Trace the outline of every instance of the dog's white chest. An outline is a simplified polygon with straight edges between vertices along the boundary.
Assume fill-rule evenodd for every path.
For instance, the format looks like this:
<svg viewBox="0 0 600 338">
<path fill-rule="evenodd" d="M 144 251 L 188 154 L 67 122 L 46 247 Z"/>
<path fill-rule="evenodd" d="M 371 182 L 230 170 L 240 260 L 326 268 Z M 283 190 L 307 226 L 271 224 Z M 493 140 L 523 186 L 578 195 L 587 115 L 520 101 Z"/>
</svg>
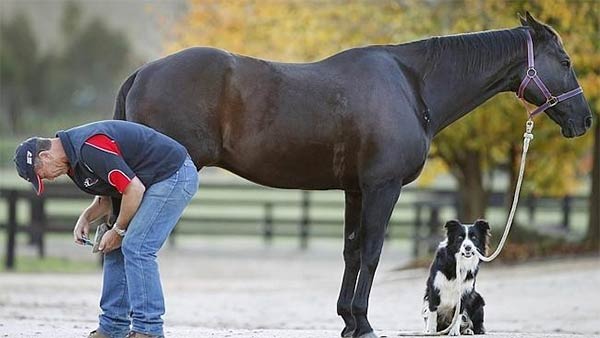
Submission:
<svg viewBox="0 0 600 338">
<path fill-rule="evenodd" d="M 438 271 L 435 276 L 433 284 L 435 288 L 439 289 L 440 299 L 440 307 L 453 307 L 457 304 L 459 288 L 460 288 L 461 296 L 468 292 L 472 291 L 474 286 L 474 280 L 472 279 L 459 283 L 454 279 L 448 280 L 442 272 Z"/>
</svg>

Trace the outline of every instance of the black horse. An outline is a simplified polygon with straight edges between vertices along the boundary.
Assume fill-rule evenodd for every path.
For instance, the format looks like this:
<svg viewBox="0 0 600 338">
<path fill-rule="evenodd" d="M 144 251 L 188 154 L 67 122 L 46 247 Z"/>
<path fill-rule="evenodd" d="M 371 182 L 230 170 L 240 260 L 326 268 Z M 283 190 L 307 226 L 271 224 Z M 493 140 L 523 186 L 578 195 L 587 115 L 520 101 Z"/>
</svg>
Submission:
<svg viewBox="0 0 600 338">
<path fill-rule="evenodd" d="M 297 64 L 271 62 L 211 48 L 191 48 L 144 65 L 125 81 L 118 95 L 114 117 L 142 123 L 171 136 L 186 146 L 197 167 L 218 166 L 260 184 L 273 187 L 301 189 L 340 189 L 345 191 L 344 272 L 336 310 L 345 322 L 343 337 L 375 337 L 367 317 L 368 299 L 381 251 L 387 224 L 402 187 L 415 179 L 423 167 L 434 135 L 499 92 L 516 91 L 527 70 L 527 31 L 533 39 L 537 72 L 552 92 L 563 93 L 579 86 L 567 54 L 557 33 L 550 27 L 537 21 L 528 14 L 519 28 L 433 38 L 399 45 L 379 45 L 347 50 L 318 62 Z M 590 110 L 584 96 L 578 95 L 548 109 L 545 113 L 560 126 L 565 137 L 583 135 L 592 123 Z M 525 100 L 537 105 L 544 103 L 542 93 L 532 84 L 525 91 Z"/>
</svg>

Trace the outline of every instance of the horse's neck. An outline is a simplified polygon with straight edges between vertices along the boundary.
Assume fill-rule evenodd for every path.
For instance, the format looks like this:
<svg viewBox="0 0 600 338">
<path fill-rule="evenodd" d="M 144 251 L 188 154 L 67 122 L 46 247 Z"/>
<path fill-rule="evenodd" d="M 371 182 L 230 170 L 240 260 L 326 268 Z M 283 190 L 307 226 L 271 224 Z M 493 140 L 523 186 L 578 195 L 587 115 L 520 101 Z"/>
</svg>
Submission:
<svg viewBox="0 0 600 338">
<path fill-rule="evenodd" d="M 496 31 L 434 38 L 405 45 L 397 46 L 398 53 L 419 75 L 422 80 L 421 95 L 429 110 L 433 135 L 460 118 L 499 92 L 517 90 L 519 73 L 526 62 L 526 48 L 524 34 L 518 29 Z"/>
</svg>

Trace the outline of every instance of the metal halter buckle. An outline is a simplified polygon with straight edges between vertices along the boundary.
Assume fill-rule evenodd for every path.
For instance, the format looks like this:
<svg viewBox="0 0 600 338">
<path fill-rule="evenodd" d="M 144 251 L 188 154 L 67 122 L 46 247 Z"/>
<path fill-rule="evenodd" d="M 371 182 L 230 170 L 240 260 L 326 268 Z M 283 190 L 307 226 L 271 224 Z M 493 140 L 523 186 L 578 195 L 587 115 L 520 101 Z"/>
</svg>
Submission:
<svg viewBox="0 0 600 338">
<path fill-rule="evenodd" d="M 535 68 L 531 67 L 532 68 L 528 68 L 526 73 L 527 77 L 532 78 L 534 78 L 537 74 L 537 72 Z"/>
<path fill-rule="evenodd" d="M 549 105 L 549 107 L 552 107 L 559 103 L 559 101 L 557 97 L 553 96 L 552 96 L 548 98 L 547 101 Z"/>
</svg>

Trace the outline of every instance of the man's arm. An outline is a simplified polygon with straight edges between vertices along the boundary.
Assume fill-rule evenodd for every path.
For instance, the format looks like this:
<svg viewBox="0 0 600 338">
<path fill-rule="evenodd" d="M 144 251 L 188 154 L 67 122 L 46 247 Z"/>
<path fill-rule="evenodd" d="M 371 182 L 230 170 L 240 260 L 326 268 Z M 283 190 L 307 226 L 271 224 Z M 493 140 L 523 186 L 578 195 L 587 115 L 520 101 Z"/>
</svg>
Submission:
<svg viewBox="0 0 600 338">
<path fill-rule="evenodd" d="M 130 221 L 133 217 L 137 211 L 142 200 L 145 191 L 145 187 L 143 183 L 135 176 L 128 185 L 123 193 L 120 211 L 114 225 L 119 227 L 122 230 L 126 230 L 128 226 Z"/>
<path fill-rule="evenodd" d="M 102 239 L 98 249 L 104 253 L 107 253 L 121 246 L 122 237 L 114 230 L 115 226 L 122 230 L 126 230 L 131 220 L 137 211 L 142 200 L 145 190 L 144 184 L 136 177 L 134 177 L 123 192 L 120 211 L 115 223 L 113 224 L 113 230 L 106 233 Z"/>
<path fill-rule="evenodd" d="M 74 241 L 79 244 L 83 244 L 82 240 L 81 240 L 83 236 L 88 237 L 90 223 L 98 218 L 106 215 L 110 212 L 111 208 L 111 201 L 109 197 L 105 196 L 96 196 L 92 202 L 82 213 L 79 217 L 74 228 L 73 234 L 74 236 Z"/>
</svg>

